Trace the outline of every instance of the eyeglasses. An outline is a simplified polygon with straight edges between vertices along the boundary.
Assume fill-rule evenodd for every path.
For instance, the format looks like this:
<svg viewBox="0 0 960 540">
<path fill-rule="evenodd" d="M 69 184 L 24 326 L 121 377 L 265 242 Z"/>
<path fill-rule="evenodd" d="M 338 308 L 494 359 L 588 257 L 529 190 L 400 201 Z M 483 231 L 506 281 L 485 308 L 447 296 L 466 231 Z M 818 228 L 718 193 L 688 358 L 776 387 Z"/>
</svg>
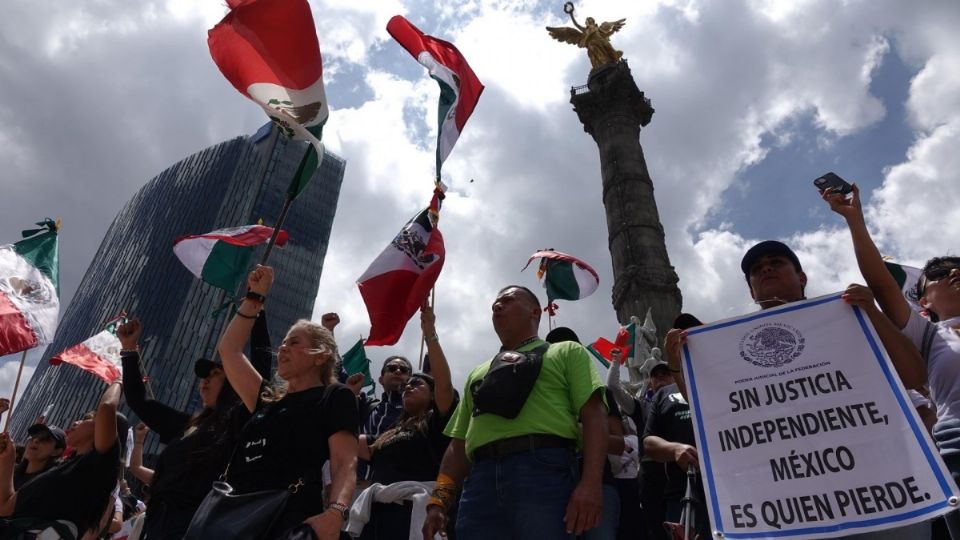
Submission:
<svg viewBox="0 0 960 540">
<path fill-rule="evenodd" d="M 423 386 L 427 383 L 425 381 L 419 378 L 413 378 L 409 380 L 405 386 L 411 388 L 416 388 L 422 386 Z"/>
<path fill-rule="evenodd" d="M 410 373 L 410 368 L 402 364 L 389 364 L 385 367 L 385 371 L 387 371 L 395 373 L 406 374 Z"/>
</svg>

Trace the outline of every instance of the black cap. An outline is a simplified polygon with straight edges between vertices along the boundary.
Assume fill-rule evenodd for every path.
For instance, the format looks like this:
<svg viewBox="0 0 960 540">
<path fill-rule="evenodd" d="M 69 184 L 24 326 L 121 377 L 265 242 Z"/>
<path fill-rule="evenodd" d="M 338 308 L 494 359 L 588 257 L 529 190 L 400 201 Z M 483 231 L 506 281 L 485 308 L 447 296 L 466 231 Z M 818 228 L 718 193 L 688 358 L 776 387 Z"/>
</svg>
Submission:
<svg viewBox="0 0 960 540">
<path fill-rule="evenodd" d="M 751 268 L 762 258 L 766 256 L 784 256 L 792 262 L 796 271 L 801 272 L 802 268 L 799 260 L 795 253 L 786 245 L 781 242 L 773 240 L 768 240 L 759 243 L 750 248 L 744 256 L 741 262 L 741 268 L 746 278 L 749 280 L 749 273 Z"/>
<path fill-rule="evenodd" d="M 692 315 L 687 313 L 682 313 L 674 320 L 673 327 L 684 330 L 703 325 L 703 324 L 699 319 Z"/>
<path fill-rule="evenodd" d="M 571 341 L 573 342 L 580 343 L 579 337 L 571 328 L 560 326 L 562 327 L 556 327 L 547 334 L 544 340 L 547 342 L 552 344 Z"/>
<path fill-rule="evenodd" d="M 66 435 L 63 430 L 55 426 L 48 426 L 44 424 L 34 424 L 28 428 L 27 433 L 31 437 L 41 433 L 48 434 L 53 439 L 55 448 L 59 448 L 61 449 L 66 447 Z"/>
<path fill-rule="evenodd" d="M 194 371 L 197 377 L 203 379 L 208 377 L 212 369 L 217 368 L 222 369 L 222 363 L 212 361 L 206 358 L 200 357 L 202 358 L 197 359 L 194 366 Z"/>
</svg>

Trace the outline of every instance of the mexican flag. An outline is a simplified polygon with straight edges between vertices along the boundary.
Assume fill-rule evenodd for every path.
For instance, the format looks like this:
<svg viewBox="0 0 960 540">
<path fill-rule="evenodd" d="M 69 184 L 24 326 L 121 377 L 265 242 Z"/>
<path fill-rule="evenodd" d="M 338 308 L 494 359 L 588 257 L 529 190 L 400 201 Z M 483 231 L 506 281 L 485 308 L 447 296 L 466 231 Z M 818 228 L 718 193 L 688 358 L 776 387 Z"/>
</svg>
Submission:
<svg viewBox="0 0 960 540">
<path fill-rule="evenodd" d="M 926 315 L 924 309 L 920 306 L 917 291 L 917 285 L 922 275 L 922 270 L 919 268 L 899 264 L 891 262 L 884 262 L 887 268 L 894 278 L 900 287 L 905 298 L 912 308 L 919 313 Z"/>
<path fill-rule="evenodd" d="M 439 179 L 442 164 L 448 156 L 462 131 L 467 120 L 472 113 L 484 88 L 460 51 L 451 43 L 425 34 L 418 29 L 403 17 L 398 15 L 391 18 L 387 26 L 388 33 L 429 71 L 430 76 L 438 82 L 440 87 L 438 141 L 436 159 L 436 171 Z"/>
<path fill-rule="evenodd" d="M 237 287 L 249 270 L 251 259 L 255 246 L 267 242 L 273 234 L 274 228 L 259 225 L 244 226 L 217 230 L 206 234 L 181 237 L 174 242 L 174 252 L 191 273 L 208 283 L 231 292 L 235 291 Z M 276 240 L 276 246 L 283 246 L 289 237 L 285 231 L 280 231 Z"/>
<path fill-rule="evenodd" d="M 323 126 L 329 115 L 322 76 L 322 61 L 312 14 L 307 0 L 226 0 L 230 11 L 208 34 L 208 45 L 212 58 L 223 74 L 238 91 L 261 106 L 282 132 L 289 137 L 310 142 L 313 150 L 308 150 L 288 191 L 288 196 L 293 199 L 303 190 L 320 164 L 324 151 L 320 139 Z"/>
<path fill-rule="evenodd" d="M 588 351 L 605 367 L 610 367 L 612 360 L 611 351 L 616 348 L 621 349 L 621 365 L 627 361 L 632 351 L 636 336 L 636 324 L 632 322 L 628 326 L 620 328 L 613 342 L 601 337 L 587 347 Z"/>
<path fill-rule="evenodd" d="M 535 259 L 542 259 L 537 273 L 538 278 L 543 280 L 543 284 L 547 292 L 548 303 L 558 299 L 565 300 L 578 300 L 586 297 L 595 292 L 599 284 L 599 277 L 597 273 L 591 266 L 579 259 L 570 255 L 552 250 L 542 250 L 533 254 L 528 260 L 524 270 Z"/>
<path fill-rule="evenodd" d="M 94 374 L 109 384 L 118 379 L 122 376 L 122 366 L 120 356 L 121 344 L 116 332 L 117 327 L 125 323 L 127 318 L 122 316 L 108 322 L 104 330 L 81 343 L 67 349 L 49 360 L 50 364 L 55 365 L 67 363 Z"/>
<path fill-rule="evenodd" d="M 370 265 L 357 282 L 371 322 L 371 330 L 365 345 L 370 346 L 395 344 L 400 338 L 407 323 L 423 303 L 438 278 L 444 262 L 445 252 L 443 238 L 437 226 L 438 214 L 443 194 L 439 186 L 435 191 L 429 207 L 420 212 L 405 225 L 392 241 Z"/>
<path fill-rule="evenodd" d="M 370 371 L 370 362 L 365 353 L 364 342 L 361 338 L 354 346 L 342 355 L 342 365 L 344 370 L 348 376 L 358 373 L 363 373 L 365 377 L 362 387 L 370 386 L 375 388 L 375 384 Z"/>
<path fill-rule="evenodd" d="M 23 232 L 24 239 L 13 244 L 0 246 L 0 356 L 23 351 L 51 342 L 58 322 L 59 304 L 58 223 L 48 219 L 39 223 L 42 228 Z"/>
</svg>

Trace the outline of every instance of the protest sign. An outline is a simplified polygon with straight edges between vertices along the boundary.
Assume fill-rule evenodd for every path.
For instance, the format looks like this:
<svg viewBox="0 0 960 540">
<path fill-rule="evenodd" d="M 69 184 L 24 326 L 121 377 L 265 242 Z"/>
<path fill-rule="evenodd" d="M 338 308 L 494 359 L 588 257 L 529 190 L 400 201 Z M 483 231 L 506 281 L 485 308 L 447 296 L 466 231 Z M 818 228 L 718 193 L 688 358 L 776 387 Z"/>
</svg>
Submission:
<svg viewBox="0 0 960 540">
<path fill-rule="evenodd" d="M 932 518 L 957 508 L 957 488 L 928 436 L 866 315 L 837 294 L 787 305 L 689 330 L 682 356 L 714 537 L 741 538 L 825 538 L 896 527 Z"/>
</svg>

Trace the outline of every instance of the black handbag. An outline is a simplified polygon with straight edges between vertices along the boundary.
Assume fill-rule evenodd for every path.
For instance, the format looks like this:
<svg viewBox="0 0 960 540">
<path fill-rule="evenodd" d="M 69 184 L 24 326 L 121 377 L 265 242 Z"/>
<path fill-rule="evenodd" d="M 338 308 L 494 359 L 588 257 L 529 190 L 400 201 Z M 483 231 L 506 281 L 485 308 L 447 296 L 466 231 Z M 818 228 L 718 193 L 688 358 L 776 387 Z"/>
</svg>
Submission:
<svg viewBox="0 0 960 540">
<path fill-rule="evenodd" d="M 214 482 L 212 488 L 201 503 L 193 517 L 185 534 L 184 540 L 237 539 L 257 540 L 263 538 L 284 510 L 288 500 L 303 484 L 302 479 L 284 489 L 276 489 L 237 494 L 227 482 L 221 481 Z"/>
</svg>

